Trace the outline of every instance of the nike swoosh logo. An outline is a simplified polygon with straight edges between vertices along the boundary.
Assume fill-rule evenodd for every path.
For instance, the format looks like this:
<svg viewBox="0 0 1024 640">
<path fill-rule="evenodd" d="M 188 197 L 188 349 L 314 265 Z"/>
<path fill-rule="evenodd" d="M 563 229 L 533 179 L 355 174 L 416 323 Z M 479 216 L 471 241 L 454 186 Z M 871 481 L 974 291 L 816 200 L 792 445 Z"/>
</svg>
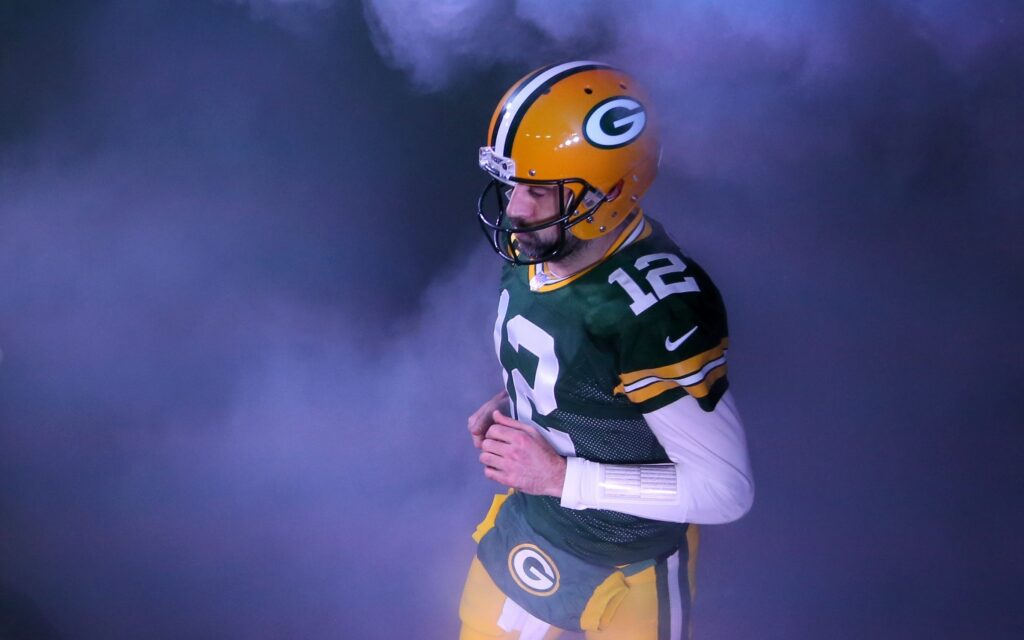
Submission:
<svg viewBox="0 0 1024 640">
<path fill-rule="evenodd" d="M 674 351 L 680 346 L 699 328 L 695 325 L 693 328 L 681 337 L 673 341 L 667 336 L 665 342 L 665 348 L 669 351 Z"/>
</svg>

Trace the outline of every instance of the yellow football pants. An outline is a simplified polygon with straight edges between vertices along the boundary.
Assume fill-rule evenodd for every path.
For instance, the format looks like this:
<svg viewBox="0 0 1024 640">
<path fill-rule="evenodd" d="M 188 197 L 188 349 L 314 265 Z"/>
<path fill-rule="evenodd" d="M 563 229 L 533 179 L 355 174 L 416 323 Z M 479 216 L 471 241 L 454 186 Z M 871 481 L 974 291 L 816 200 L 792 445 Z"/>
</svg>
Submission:
<svg viewBox="0 0 1024 640">
<path fill-rule="evenodd" d="M 695 595 L 695 574 L 699 533 L 696 525 L 690 525 L 687 535 L 689 558 L 685 566 L 680 566 L 679 554 L 624 578 L 629 589 L 624 597 L 602 615 L 599 629 L 586 632 L 586 640 L 686 640 L 690 638 L 689 605 Z M 474 557 L 466 581 L 460 605 L 461 632 L 459 640 L 553 640 L 565 632 L 532 616 L 507 597 L 496 585 L 478 559 Z"/>
</svg>

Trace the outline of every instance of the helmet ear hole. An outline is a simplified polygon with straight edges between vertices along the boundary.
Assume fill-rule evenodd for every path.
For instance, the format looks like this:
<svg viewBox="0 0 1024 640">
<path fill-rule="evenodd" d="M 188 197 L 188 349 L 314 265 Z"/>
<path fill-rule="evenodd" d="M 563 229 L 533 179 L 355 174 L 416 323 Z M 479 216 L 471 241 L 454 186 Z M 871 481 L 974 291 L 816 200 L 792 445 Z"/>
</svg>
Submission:
<svg viewBox="0 0 1024 640">
<path fill-rule="evenodd" d="M 621 193 L 624 185 L 624 181 L 620 179 L 612 188 L 606 196 L 604 200 L 609 202 L 615 200 Z"/>
</svg>

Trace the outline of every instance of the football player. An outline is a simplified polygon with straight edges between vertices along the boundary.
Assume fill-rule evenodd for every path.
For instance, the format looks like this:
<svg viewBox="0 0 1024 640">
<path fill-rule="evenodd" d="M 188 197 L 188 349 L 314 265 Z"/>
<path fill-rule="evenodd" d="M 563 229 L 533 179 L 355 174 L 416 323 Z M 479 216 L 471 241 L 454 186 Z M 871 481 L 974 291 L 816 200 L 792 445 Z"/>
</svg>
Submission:
<svg viewBox="0 0 1024 640">
<path fill-rule="evenodd" d="M 675 640 L 687 637 L 697 537 L 695 524 L 725 523 L 738 519 L 752 507 L 753 484 L 743 429 L 727 379 L 728 331 L 722 298 L 707 274 L 641 208 L 640 199 L 656 177 L 660 148 L 647 97 L 631 76 L 600 62 L 578 61 L 542 67 L 515 83 L 496 106 L 478 163 L 492 178 L 478 200 L 478 217 L 492 247 L 504 261 L 493 340 L 505 381 L 504 388 L 470 417 L 467 424 L 486 476 L 506 486 L 473 536 L 478 543 L 461 600 L 462 638 L 552 639 L 568 629 L 589 638 Z"/>
</svg>

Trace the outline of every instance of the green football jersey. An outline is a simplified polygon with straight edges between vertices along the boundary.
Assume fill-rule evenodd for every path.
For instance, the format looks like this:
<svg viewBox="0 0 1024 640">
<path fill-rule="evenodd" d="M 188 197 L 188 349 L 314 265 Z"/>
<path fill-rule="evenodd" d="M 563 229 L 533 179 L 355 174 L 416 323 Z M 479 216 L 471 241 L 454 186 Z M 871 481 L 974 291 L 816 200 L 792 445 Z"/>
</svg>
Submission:
<svg viewBox="0 0 1024 640">
<path fill-rule="evenodd" d="M 627 222 L 603 260 L 570 278 L 556 279 L 542 266 L 504 266 L 494 337 L 515 419 L 537 426 L 560 453 L 603 463 L 630 464 L 670 462 L 643 416 L 687 395 L 693 396 L 704 410 L 711 411 L 727 387 L 725 356 L 728 343 L 726 315 L 720 294 L 703 270 L 683 253 L 655 221 L 640 215 Z M 561 507 L 558 498 L 518 493 L 507 507 L 521 510 L 528 523 L 547 540 L 581 557 L 602 564 L 622 564 L 667 555 L 680 545 L 687 525 L 652 520 L 613 511 L 592 509 L 574 510 Z"/>
</svg>

